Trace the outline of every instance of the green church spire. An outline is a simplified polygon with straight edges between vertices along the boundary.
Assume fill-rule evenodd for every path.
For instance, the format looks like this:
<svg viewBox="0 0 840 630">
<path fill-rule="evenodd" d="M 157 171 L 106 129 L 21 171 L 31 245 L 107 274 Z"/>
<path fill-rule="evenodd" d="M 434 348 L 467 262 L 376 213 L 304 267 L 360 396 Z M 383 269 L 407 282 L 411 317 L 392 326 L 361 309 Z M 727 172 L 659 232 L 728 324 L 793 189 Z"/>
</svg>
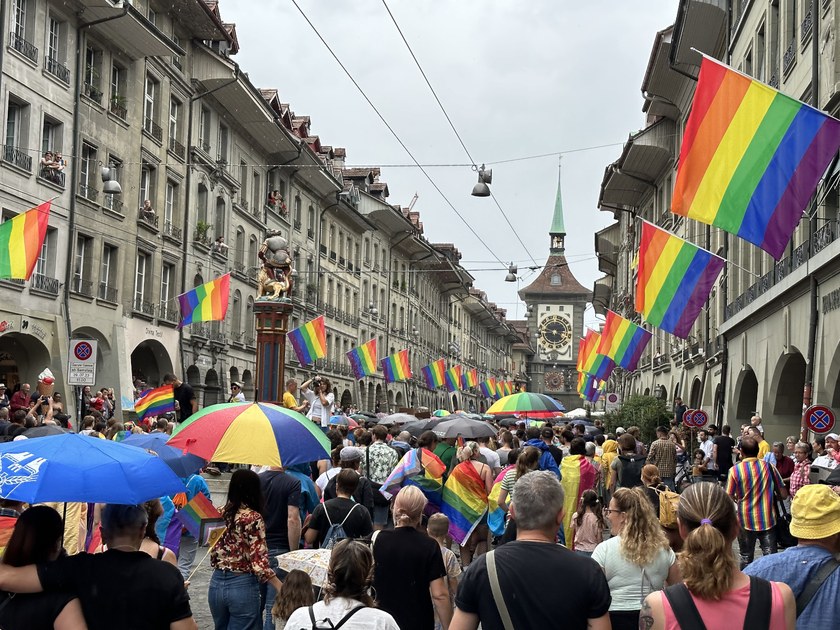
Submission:
<svg viewBox="0 0 840 630">
<path fill-rule="evenodd" d="M 564 222 L 561 188 L 561 163 L 558 167 L 558 180 L 554 212 L 551 226 L 549 232 L 551 240 L 551 253 L 564 253 L 564 238 L 566 234 Z"/>
</svg>

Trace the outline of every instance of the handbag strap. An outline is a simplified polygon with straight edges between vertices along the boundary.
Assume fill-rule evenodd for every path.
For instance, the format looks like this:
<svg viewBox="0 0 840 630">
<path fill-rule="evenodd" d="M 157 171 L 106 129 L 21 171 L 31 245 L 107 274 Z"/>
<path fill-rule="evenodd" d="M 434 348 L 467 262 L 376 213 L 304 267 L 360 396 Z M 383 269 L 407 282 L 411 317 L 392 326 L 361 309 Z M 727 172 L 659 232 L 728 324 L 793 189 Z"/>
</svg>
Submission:
<svg viewBox="0 0 840 630">
<path fill-rule="evenodd" d="M 797 618 L 800 616 L 826 580 L 840 567 L 840 563 L 832 556 L 827 562 L 823 564 L 813 577 L 809 581 L 805 588 L 796 599 L 796 614 Z"/>
<path fill-rule="evenodd" d="M 507 630 L 515 630 L 502 593 L 494 554 L 495 550 L 491 550 L 485 554 L 487 570 L 493 598 L 500 616 L 503 626 Z"/>
</svg>

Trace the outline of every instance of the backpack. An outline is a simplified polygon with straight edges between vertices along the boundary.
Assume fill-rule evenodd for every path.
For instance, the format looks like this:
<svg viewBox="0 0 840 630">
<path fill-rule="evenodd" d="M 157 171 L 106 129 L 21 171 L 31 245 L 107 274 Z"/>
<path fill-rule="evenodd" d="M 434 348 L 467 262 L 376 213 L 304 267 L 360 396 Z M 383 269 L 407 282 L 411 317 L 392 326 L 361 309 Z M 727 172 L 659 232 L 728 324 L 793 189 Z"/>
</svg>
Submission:
<svg viewBox="0 0 840 630">
<path fill-rule="evenodd" d="M 330 526 L 327 531 L 321 547 L 323 549 L 331 549 L 342 540 L 346 539 L 348 536 L 344 528 L 344 524 L 352 513 L 361 504 L 355 503 L 343 520 L 339 523 L 334 524 L 331 519 L 326 504 L 324 504 L 324 510 Z"/>
<path fill-rule="evenodd" d="M 646 463 L 646 457 L 639 455 L 619 455 L 618 459 L 622 462 L 620 480 L 618 486 L 625 488 L 633 488 L 642 485 L 641 476 L 642 469 Z"/>
<path fill-rule="evenodd" d="M 666 487 L 663 489 L 654 489 L 659 498 L 659 519 L 662 526 L 668 528 L 674 528 L 677 524 L 677 511 L 680 499 L 680 495 Z"/>
<path fill-rule="evenodd" d="M 354 614 L 365 607 L 364 605 L 360 605 L 351 609 L 351 610 L 334 625 L 331 619 L 327 619 L 321 620 L 329 625 L 325 626 L 319 626 L 314 614 L 314 607 L 309 605 L 308 609 L 310 618 L 312 623 L 311 630 L 337 630 L 343 626 Z"/>
</svg>

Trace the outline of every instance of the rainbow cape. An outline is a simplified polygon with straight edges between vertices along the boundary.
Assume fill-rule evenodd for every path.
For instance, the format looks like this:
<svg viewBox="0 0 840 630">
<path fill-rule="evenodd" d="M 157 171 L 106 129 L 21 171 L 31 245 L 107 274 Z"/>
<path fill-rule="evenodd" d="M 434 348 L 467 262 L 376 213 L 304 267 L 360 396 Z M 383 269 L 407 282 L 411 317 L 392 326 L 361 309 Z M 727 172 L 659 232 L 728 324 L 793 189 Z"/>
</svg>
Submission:
<svg viewBox="0 0 840 630">
<path fill-rule="evenodd" d="M 445 370 L 445 384 L 448 392 L 453 392 L 461 389 L 462 387 L 461 371 L 462 369 L 460 365 Z"/>
<path fill-rule="evenodd" d="M 202 545 L 208 544 L 221 533 L 219 529 L 224 529 L 224 518 L 205 495 L 199 491 L 181 510 L 177 511 L 175 515 L 183 525 L 198 541 Z"/>
<path fill-rule="evenodd" d="M 641 356 L 652 337 L 652 333 L 622 317 L 608 309 L 605 323 L 601 333 L 597 352 L 612 359 L 615 364 L 626 370 L 634 371 Z"/>
<path fill-rule="evenodd" d="M 134 404 L 134 409 L 137 414 L 139 419 L 142 420 L 147 416 L 151 417 L 158 416 L 165 413 L 175 411 L 175 404 L 174 391 L 172 385 L 164 385 L 160 387 L 146 391 Z"/>
<path fill-rule="evenodd" d="M 480 383 L 480 387 L 483 397 L 494 398 L 496 395 L 496 383 L 495 379 L 491 377 L 485 380 Z"/>
<path fill-rule="evenodd" d="M 615 366 L 614 362 L 608 357 L 597 352 L 601 339 L 601 334 L 591 330 L 587 330 L 583 343 L 582 351 L 583 357 L 579 356 L 580 369 L 581 371 L 592 375 L 599 380 L 604 380 L 608 378 Z"/>
<path fill-rule="evenodd" d="M 51 201 L 47 201 L 0 224 L 0 278 L 7 279 L 19 279 L 28 280 L 34 269 L 42 249 L 48 226 Z"/>
<path fill-rule="evenodd" d="M 820 179 L 840 146 L 840 122 L 828 115 L 704 56 L 692 105 L 683 136 L 671 211 L 677 214 L 719 227 L 754 244 L 780 259 Z"/>
<path fill-rule="evenodd" d="M 403 485 L 416 485 L 422 490 L 430 503 L 440 507 L 442 502 L 443 475 L 446 469 L 445 465 L 433 452 L 426 449 L 415 448 L 406 453 L 385 481 L 381 485 L 380 491 L 384 497 L 389 499 L 398 492 Z"/>
<path fill-rule="evenodd" d="M 563 527 L 567 543 L 572 540 L 570 530 L 572 516 L 576 511 L 582 493 L 586 490 L 595 488 L 598 472 L 593 465 L 584 455 L 565 455 L 561 461 L 561 482 L 564 492 L 564 508 Z"/>
<path fill-rule="evenodd" d="M 444 378 L 445 368 L 444 359 L 441 358 L 423 367 L 422 372 L 428 388 L 431 389 L 435 389 L 444 385 Z"/>
<path fill-rule="evenodd" d="M 326 348 L 325 325 L 324 316 L 322 315 L 289 332 L 288 337 L 291 342 L 299 362 L 302 365 L 309 365 L 326 356 Z"/>
<path fill-rule="evenodd" d="M 495 477 L 494 484 L 488 497 L 488 527 L 494 536 L 501 536 L 504 532 L 506 524 L 507 513 L 498 506 L 498 501 L 500 494 L 502 482 L 507 472 L 515 467 L 515 465 L 508 465 Z"/>
<path fill-rule="evenodd" d="M 404 381 L 410 379 L 412 375 L 409 363 L 408 350 L 404 349 L 396 353 L 385 358 L 381 362 L 385 377 L 386 383 L 390 383 L 400 381 Z"/>
<path fill-rule="evenodd" d="M 219 321 L 225 318 L 228 306 L 230 282 L 230 273 L 229 273 L 196 287 L 178 296 L 181 314 L 180 326 L 182 327 L 198 321 Z"/>
<path fill-rule="evenodd" d="M 359 380 L 376 373 L 376 339 L 373 339 L 360 346 L 350 350 L 346 355 L 350 363 L 356 379 Z"/>
<path fill-rule="evenodd" d="M 684 339 L 688 337 L 692 326 L 707 300 L 717 278 L 725 264 L 725 260 L 676 236 L 644 220 L 642 225 L 635 308 L 651 324 Z"/>
<path fill-rule="evenodd" d="M 442 495 L 443 503 L 440 510 L 449 518 L 449 534 L 460 546 L 467 540 L 488 509 L 488 495 L 484 482 L 478 474 L 470 460 L 459 464 L 451 471 L 443 489 Z"/>
</svg>

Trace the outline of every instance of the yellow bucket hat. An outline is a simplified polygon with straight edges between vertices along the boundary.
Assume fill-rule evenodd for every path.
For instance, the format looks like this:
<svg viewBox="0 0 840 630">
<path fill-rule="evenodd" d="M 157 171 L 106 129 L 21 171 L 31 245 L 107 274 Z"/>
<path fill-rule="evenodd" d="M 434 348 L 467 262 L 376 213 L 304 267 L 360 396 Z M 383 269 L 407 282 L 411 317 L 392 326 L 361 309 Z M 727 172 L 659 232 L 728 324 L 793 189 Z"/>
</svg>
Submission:
<svg viewBox="0 0 840 630">
<path fill-rule="evenodd" d="M 805 486 L 798 490 L 791 506 L 791 516 L 790 533 L 797 538 L 814 540 L 826 538 L 840 532 L 840 496 L 834 493 L 829 486 L 817 484 Z"/>
</svg>

